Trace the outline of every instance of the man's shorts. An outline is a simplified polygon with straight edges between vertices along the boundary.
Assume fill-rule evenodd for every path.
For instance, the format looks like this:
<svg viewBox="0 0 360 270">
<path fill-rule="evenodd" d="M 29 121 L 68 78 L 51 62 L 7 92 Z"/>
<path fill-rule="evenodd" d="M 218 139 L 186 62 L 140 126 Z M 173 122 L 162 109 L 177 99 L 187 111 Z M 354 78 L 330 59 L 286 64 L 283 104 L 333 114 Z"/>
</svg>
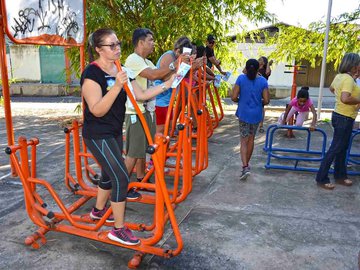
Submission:
<svg viewBox="0 0 360 270">
<path fill-rule="evenodd" d="M 254 135 L 255 137 L 259 124 L 260 123 L 254 124 L 252 124 L 244 122 L 240 120 L 239 121 L 239 125 L 240 135 L 242 138 L 247 137 L 251 135 Z"/>
<path fill-rule="evenodd" d="M 132 158 L 146 158 L 146 150 L 148 143 L 144 130 L 139 118 L 136 114 L 125 114 L 125 126 L 126 130 L 125 132 L 126 138 L 125 149 L 127 154 L 126 155 Z M 156 131 L 156 117 L 154 112 L 150 112 L 146 111 L 143 115 L 149 128 L 152 137 L 153 139 Z"/>
<path fill-rule="evenodd" d="M 166 118 L 168 110 L 169 107 L 161 107 L 157 106 L 155 107 L 156 117 L 156 125 L 164 125 L 166 121 Z M 172 119 L 172 113 L 171 111 L 170 120 Z"/>
</svg>

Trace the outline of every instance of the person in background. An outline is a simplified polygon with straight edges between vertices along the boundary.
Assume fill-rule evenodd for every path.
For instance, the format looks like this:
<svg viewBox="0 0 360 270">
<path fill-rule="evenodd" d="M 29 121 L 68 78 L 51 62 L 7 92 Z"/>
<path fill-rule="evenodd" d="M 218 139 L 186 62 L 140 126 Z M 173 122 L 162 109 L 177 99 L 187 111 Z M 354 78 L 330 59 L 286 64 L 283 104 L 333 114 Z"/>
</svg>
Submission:
<svg viewBox="0 0 360 270">
<path fill-rule="evenodd" d="M 84 120 L 82 134 L 85 143 L 101 167 L 101 176 L 98 187 L 96 202 L 90 213 L 90 217 L 94 220 L 102 219 L 108 208 L 105 204 L 110 200 L 113 215 L 108 217 L 106 221 L 114 223 L 114 227 L 108 234 L 108 239 L 127 245 L 137 245 L 141 242 L 125 225 L 125 210 L 129 179 L 127 170 L 122 157 L 123 144 L 122 131 L 126 108 L 127 96 L 123 88 L 126 83 L 133 92 L 136 98 L 140 100 L 147 100 L 161 93 L 171 85 L 174 77 L 160 85 L 145 91 L 133 80 L 129 80 L 126 71 L 118 71 L 115 62 L 120 57 L 121 51 L 120 47 L 121 43 L 112 29 L 99 29 L 89 36 L 88 51 L 90 63 L 83 72 L 80 79 L 81 91 L 84 102 Z M 93 50 L 98 57 L 94 60 Z"/>
<path fill-rule="evenodd" d="M 233 102 L 237 102 L 238 104 L 236 115 L 239 119 L 240 137 L 240 151 L 242 163 L 242 170 L 240 180 L 245 180 L 250 174 L 250 167 L 249 163 L 254 149 L 254 140 L 258 126 L 262 118 L 262 107 L 269 103 L 269 97 L 268 84 L 266 79 L 258 74 L 259 66 L 259 62 L 255 59 L 249 59 L 246 63 L 246 74 L 242 74 L 238 77 L 234 86 L 231 98 Z"/>
<path fill-rule="evenodd" d="M 215 55 L 214 51 L 215 43 L 215 39 L 213 35 L 208 35 L 206 43 L 206 46 L 205 51 L 206 49 L 207 64 L 209 68 L 212 68 L 212 66 L 215 66 L 219 71 L 222 75 L 226 75 L 226 72 L 223 71 L 221 67 L 221 61 L 216 58 Z"/>
<path fill-rule="evenodd" d="M 334 129 L 332 142 L 322 161 L 318 172 L 316 176 L 316 182 L 319 187 L 329 190 L 335 189 L 335 185 L 331 183 L 328 174 L 331 165 L 334 160 L 334 178 L 336 183 L 341 185 L 348 186 L 352 186 L 352 181 L 348 179 L 346 163 L 346 154 L 349 146 L 353 125 L 358 112 L 360 101 L 360 90 L 356 85 L 354 77 L 360 66 L 360 56 L 356 53 L 348 53 L 344 55 L 339 67 L 339 74 L 336 75 L 330 87 L 330 91 L 335 94 L 335 108 L 332 114 L 332 125 Z"/>
<path fill-rule="evenodd" d="M 259 74 L 265 78 L 267 81 L 271 74 L 271 66 L 273 62 L 271 59 L 269 63 L 268 59 L 264 56 L 262 56 L 258 59 L 259 65 Z M 263 108 L 262 117 L 262 119 L 259 125 L 259 132 L 262 133 L 264 132 L 263 123 L 265 115 L 265 108 Z"/>
<path fill-rule="evenodd" d="M 206 66 L 206 81 L 209 82 L 214 80 L 215 79 L 215 75 L 211 69 L 211 68 L 208 67 L 207 63 L 206 50 L 205 46 L 201 45 L 197 47 L 196 54 L 196 59 L 200 59 L 201 58 L 204 62 L 205 60 Z M 199 71 L 199 75 L 203 77 L 203 69 L 201 66 L 201 68 Z"/>
<path fill-rule="evenodd" d="M 183 48 L 186 47 L 192 49 L 192 44 L 188 37 L 184 36 L 181 37 L 175 42 L 173 50 L 170 50 L 161 55 L 157 62 L 156 67 L 160 69 L 164 67 L 168 67 L 173 63 L 178 62 L 176 61 L 183 53 Z M 168 110 L 172 93 L 172 89 L 170 87 L 168 90 L 161 94 L 156 97 L 156 106 L 155 110 L 156 114 L 156 133 L 164 133 L 166 117 Z M 188 54 L 181 58 L 187 60 L 184 62 L 189 63 L 190 61 L 190 55 Z M 163 84 L 163 80 L 155 80 L 155 85 Z M 173 65 L 172 69 L 175 71 L 176 67 Z"/>
<path fill-rule="evenodd" d="M 317 120 L 317 115 L 312 101 L 308 93 L 309 87 L 301 87 L 297 94 L 295 98 L 291 100 L 284 113 L 282 113 L 279 119 L 279 124 L 284 125 L 289 122 L 292 116 L 296 113 L 298 113 L 295 125 L 298 126 L 302 126 L 304 122 L 308 117 L 310 109 L 314 117 L 313 118 L 312 123 L 309 130 L 313 131 L 315 128 Z"/>
</svg>

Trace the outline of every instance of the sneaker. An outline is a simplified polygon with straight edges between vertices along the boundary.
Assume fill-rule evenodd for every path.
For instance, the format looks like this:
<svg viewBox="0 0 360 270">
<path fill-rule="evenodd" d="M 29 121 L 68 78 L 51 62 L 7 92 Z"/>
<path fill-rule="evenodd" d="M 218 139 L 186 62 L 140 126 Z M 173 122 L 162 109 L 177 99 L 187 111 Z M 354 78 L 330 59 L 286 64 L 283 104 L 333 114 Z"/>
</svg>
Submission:
<svg viewBox="0 0 360 270">
<path fill-rule="evenodd" d="M 136 200 L 140 198 L 141 196 L 141 194 L 134 189 L 136 188 L 133 188 L 129 190 L 127 194 L 127 200 Z"/>
<path fill-rule="evenodd" d="M 96 212 L 94 207 L 90 213 L 90 218 L 94 220 L 100 220 L 106 212 L 108 208 L 109 207 L 104 207 L 104 209 L 97 211 Z M 106 219 L 106 222 L 112 223 L 114 222 L 114 218 L 112 214 Z"/>
<path fill-rule="evenodd" d="M 113 228 L 108 234 L 108 238 L 111 240 L 118 242 L 125 245 L 138 245 L 140 242 L 140 240 L 136 237 L 133 235 L 132 231 L 125 226 L 125 227 L 118 229 Z"/>
<path fill-rule="evenodd" d="M 246 179 L 251 173 L 250 174 L 250 170 L 249 166 L 247 166 L 243 168 L 240 178 L 240 180 L 246 180 Z"/>
</svg>

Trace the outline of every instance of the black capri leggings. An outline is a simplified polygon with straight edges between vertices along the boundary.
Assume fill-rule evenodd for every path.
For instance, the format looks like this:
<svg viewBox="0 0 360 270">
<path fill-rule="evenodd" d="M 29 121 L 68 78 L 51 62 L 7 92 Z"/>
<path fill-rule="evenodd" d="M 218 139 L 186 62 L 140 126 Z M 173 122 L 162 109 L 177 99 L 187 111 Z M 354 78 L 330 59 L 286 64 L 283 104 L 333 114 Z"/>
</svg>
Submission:
<svg viewBox="0 0 360 270">
<path fill-rule="evenodd" d="M 126 198 L 129 180 L 128 173 L 125 165 L 123 161 L 122 152 L 123 147 L 122 144 L 122 135 L 116 138 L 96 139 L 84 139 L 86 145 L 91 152 L 94 156 L 101 166 L 101 170 L 102 176 L 99 182 L 99 187 L 105 190 L 109 190 L 112 189 L 111 196 L 111 202 L 121 202 L 126 200 Z"/>
</svg>

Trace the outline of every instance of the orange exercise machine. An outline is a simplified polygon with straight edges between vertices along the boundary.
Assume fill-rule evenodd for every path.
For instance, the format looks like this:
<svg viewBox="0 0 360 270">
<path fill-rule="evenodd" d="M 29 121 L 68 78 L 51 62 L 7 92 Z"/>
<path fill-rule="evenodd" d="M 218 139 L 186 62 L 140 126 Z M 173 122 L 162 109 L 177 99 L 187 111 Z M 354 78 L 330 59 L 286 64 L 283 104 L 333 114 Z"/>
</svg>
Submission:
<svg viewBox="0 0 360 270">
<path fill-rule="evenodd" d="M 105 226 L 110 225 L 105 222 L 106 218 L 110 216 L 111 210 L 109 209 L 101 220 L 97 222 L 92 220 L 88 214 L 82 215 L 76 215 L 74 212 L 96 195 L 96 188 L 90 186 L 82 180 L 81 167 L 81 157 L 91 158 L 92 156 L 84 151 L 80 153 L 79 126 L 74 127 L 66 133 L 67 141 L 70 142 L 70 132 L 77 135 L 73 136 L 74 146 L 74 151 L 78 153 L 75 157 L 75 162 L 77 181 L 72 177 L 66 174 L 65 179 L 68 186 L 74 193 L 82 196 L 68 207 L 66 207 L 52 186 L 45 180 L 37 178 L 36 173 L 36 147 L 40 141 L 37 138 L 28 140 L 24 137 L 20 137 L 17 145 L 9 146 L 6 150 L 12 161 L 23 185 L 26 205 L 26 209 L 30 218 L 39 228 L 37 232 L 27 237 L 25 243 L 36 248 L 40 247 L 38 240 L 40 239 L 42 245 L 46 243 L 45 234 L 49 231 L 56 231 L 63 232 L 114 245 L 132 249 L 138 251 L 129 262 L 128 267 L 135 268 L 139 265 L 144 254 L 152 254 L 169 258 L 177 255 L 181 252 L 183 245 L 181 236 L 164 178 L 164 148 L 168 140 L 164 135 L 156 134 L 154 144 L 144 118 L 141 113 L 139 113 L 140 121 L 143 123 L 145 132 L 150 143 L 148 152 L 152 154 L 156 176 L 155 184 L 147 183 L 130 183 L 129 188 L 135 187 L 153 190 L 155 195 L 151 199 L 155 209 L 154 218 L 154 223 L 150 226 L 146 226 L 142 224 L 128 223 L 125 225 L 134 230 L 153 230 L 152 236 L 148 238 L 141 238 L 141 244 L 137 246 L 128 246 L 112 241 L 107 238 L 108 230 L 102 231 L 101 229 Z M 177 249 L 166 249 L 156 246 L 163 236 L 167 219 L 169 220 L 177 243 Z M 36 187 L 43 186 L 50 194 L 60 211 L 52 211 L 47 209 L 47 205 L 42 198 Z M 125 89 L 130 99 L 138 113 L 140 112 L 129 89 L 126 84 Z M 31 167 L 29 164 L 28 146 L 31 148 Z M 69 170 L 70 162 L 66 157 L 66 171 Z M 69 144 L 66 145 L 66 156 L 69 157 Z M 75 184 L 71 187 L 68 183 Z M 18 158 L 17 153 L 19 153 L 20 159 Z"/>
</svg>

